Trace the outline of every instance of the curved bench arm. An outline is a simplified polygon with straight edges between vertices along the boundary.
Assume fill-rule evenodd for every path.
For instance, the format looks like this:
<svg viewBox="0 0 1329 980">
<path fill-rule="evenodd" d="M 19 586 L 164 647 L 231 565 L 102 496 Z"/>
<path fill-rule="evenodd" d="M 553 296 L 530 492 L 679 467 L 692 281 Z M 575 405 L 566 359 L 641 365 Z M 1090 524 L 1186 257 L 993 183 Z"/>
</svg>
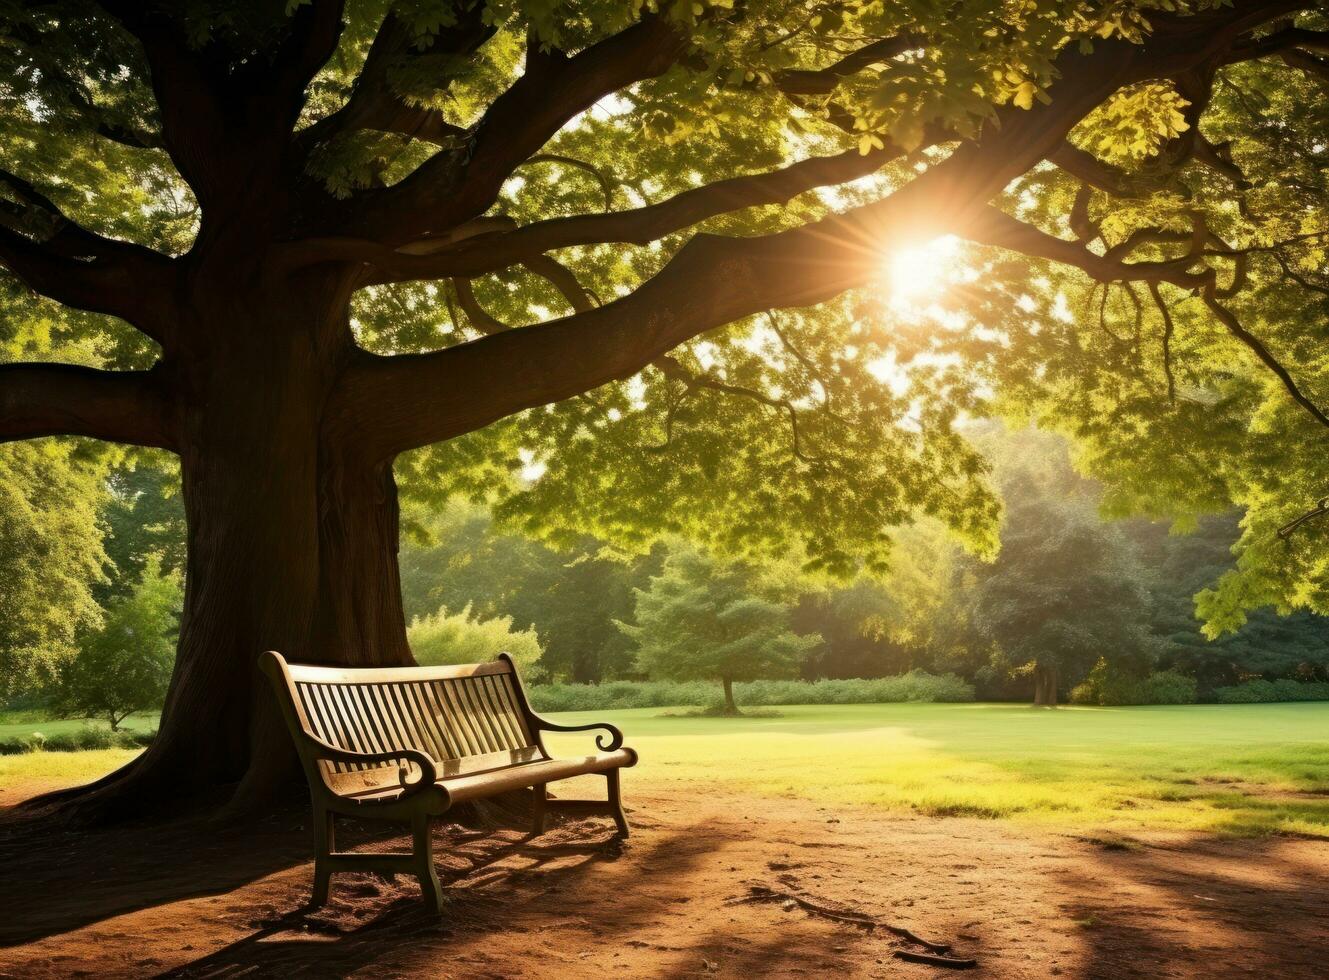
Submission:
<svg viewBox="0 0 1329 980">
<path fill-rule="evenodd" d="M 432 785 L 437 779 L 437 764 L 426 752 L 410 748 L 395 749 L 382 752 L 367 753 L 339 748 L 305 731 L 303 737 L 312 746 L 314 754 L 321 759 L 340 762 L 369 764 L 389 762 L 396 760 L 406 761 L 407 765 L 398 766 L 398 778 L 407 798 Z M 420 770 L 420 777 L 413 781 L 408 780 L 411 764 Z"/>
<path fill-rule="evenodd" d="M 623 747 L 624 737 L 620 729 L 609 723 L 591 723 L 579 725 L 565 725 L 550 721 L 532 712 L 531 716 L 536 728 L 542 731 L 565 732 L 583 732 L 604 729 L 608 736 L 607 742 L 604 735 L 597 735 L 595 739 L 596 746 L 602 751 L 613 751 Z"/>
</svg>

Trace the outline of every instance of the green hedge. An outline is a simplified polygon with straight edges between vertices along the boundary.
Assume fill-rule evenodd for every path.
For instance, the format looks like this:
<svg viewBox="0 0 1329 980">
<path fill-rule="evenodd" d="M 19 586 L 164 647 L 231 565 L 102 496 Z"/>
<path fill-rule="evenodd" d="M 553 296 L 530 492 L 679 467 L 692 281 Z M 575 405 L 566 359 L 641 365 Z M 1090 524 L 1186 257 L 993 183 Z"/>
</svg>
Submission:
<svg viewBox="0 0 1329 980">
<path fill-rule="evenodd" d="M 1110 706 L 1181 704 L 1194 704 L 1197 699 L 1197 683 L 1194 678 L 1173 670 L 1155 672 L 1142 678 L 1118 676 L 1095 668 L 1086 681 L 1073 689 L 1070 697 L 1071 703 Z"/>
<path fill-rule="evenodd" d="M 126 731 L 113 732 L 109 728 L 88 725 L 74 731 L 61 733 L 47 737 L 37 732 L 0 741 L 0 755 L 9 755 L 40 751 L 76 751 L 115 748 L 141 748 L 150 743 L 156 732 L 149 733 Z"/>
<path fill-rule="evenodd" d="M 1271 681 L 1259 679 L 1232 686 L 1216 688 L 1214 692 L 1214 700 L 1220 703 L 1256 703 L 1314 701 L 1329 701 L 1329 682 L 1301 682 L 1289 679 L 1282 679 Z"/>
<path fill-rule="evenodd" d="M 918 670 L 906 674 L 887 678 L 807 681 L 774 680 L 739 683 L 734 686 L 735 699 L 740 706 L 763 706 L 813 704 L 842 704 L 974 701 L 974 686 L 954 675 L 932 675 Z M 529 692 L 532 705 L 537 711 L 546 712 L 685 706 L 711 707 L 722 703 L 722 692 L 718 682 L 617 681 L 593 685 L 555 684 L 531 686 Z"/>
</svg>

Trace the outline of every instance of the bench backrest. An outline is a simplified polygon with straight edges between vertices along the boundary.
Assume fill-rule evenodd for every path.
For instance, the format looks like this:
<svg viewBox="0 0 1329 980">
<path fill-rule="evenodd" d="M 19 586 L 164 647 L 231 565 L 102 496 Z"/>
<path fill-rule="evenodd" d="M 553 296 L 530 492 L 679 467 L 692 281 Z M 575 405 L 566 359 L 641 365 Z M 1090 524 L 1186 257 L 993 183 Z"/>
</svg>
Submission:
<svg viewBox="0 0 1329 980">
<path fill-rule="evenodd" d="M 262 664 L 288 702 L 283 706 L 289 724 L 339 748 L 365 753 L 407 748 L 423 750 L 439 763 L 438 776 L 445 777 L 487 770 L 546 757 L 528 722 L 526 700 L 513 665 L 507 659 L 480 664 L 433 667 L 355 669 L 289 664 L 277 655 L 266 654 Z M 314 760 L 301 752 L 311 779 L 321 778 L 328 788 L 339 793 L 397 785 L 399 763 L 367 764 Z"/>
</svg>

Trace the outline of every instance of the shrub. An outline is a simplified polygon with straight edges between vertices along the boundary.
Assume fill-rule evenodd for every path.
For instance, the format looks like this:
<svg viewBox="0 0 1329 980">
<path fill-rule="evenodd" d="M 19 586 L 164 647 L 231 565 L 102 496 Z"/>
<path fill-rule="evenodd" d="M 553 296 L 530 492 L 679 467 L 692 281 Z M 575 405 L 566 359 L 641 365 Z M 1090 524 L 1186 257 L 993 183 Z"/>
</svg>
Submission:
<svg viewBox="0 0 1329 980">
<path fill-rule="evenodd" d="M 509 652 L 523 673 L 537 676 L 541 647 L 534 629 L 512 630 L 512 616 L 505 616 L 487 620 L 472 617 L 472 607 L 469 603 L 459 612 L 450 614 L 444 606 L 434 614 L 413 619 L 408 629 L 408 641 L 419 665 L 478 663 L 495 659 L 500 652 Z"/>
<path fill-rule="evenodd" d="M 1140 678 L 1115 669 L 1101 658 L 1084 681 L 1071 690 L 1071 703 L 1108 706 L 1113 705 L 1190 704 L 1197 700 L 1197 682 L 1193 678 L 1174 670 L 1158 671 Z"/>
<path fill-rule="evenodd" d="M 974 686 L 954 675 L 933 675 L 917 670 L 900 676 L 870 679 L 824 680 L 811 682 L 796 680 L 767 680 L 735 684 L 735 695 L 741 703 L 753 706 L 922 702 L 957 702 L 974 700 Z M 686 706 L 709 708 L 721 705 L 724 695 L 711 684 L 703 681 L 684 682 L 654 681 L 646 682 L 617 681 L 594 685 L 562 684 L 533 685 L 528 691 L 534 710 L 546 712 Z"/>
<path fill-rule="evenodd" d="M 60 751 L 65 752 L 117 748 L 141 748 L 150 743 L 155 733 L 140 733 L 123 730 L 114 730 L 98 725 L 86 725 L 73 731 L 47 736 L 40 732 L 14 737 L 0 741 L 0 755 L 10 755 L 41 751 Z"/>
<path fill-rule="evenodd" d="M 1217 688 L 1214 692 L 1214 700 L 1220 703 L 1267 703 L 1329 700 L 1329 682 L 1301 682 L 1289 679 L 1268 680 L 1258 679 L 1237 685 Z"/>
</svg>

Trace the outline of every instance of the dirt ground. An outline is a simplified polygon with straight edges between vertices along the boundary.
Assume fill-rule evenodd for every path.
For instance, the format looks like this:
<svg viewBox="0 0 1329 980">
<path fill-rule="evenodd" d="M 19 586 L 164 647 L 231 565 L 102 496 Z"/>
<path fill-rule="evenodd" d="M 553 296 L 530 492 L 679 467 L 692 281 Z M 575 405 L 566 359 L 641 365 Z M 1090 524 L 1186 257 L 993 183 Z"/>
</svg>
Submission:
<svg viewBox="0 0 1329 980">
<path fill-rule="evenodd" d="M 290 810 L 255 826 L 218 828 L 190 822 L 61 835 L 0 826 L 0 976 L 21 977 L 597 977 L 937 977 L 953 971 L 894 959 L 894 951 L 919 949 L 882 929 L 867 930 L 812 914 L 793 902 L 740 902 L 758 885 L 911 929 L 925 939 L 953 943 L 956 955 L 977 958 L 979 977 L 1325 977 L 1329 972 L 1329 844 L 1297 839 L 1232 840 L 1204 836 L 1101 839 L 1037 831 L 997 821 L 898 816 L 871 809 L 825 809 L 793 799 L 641 794 L 629 802 L 634 835 L 618 844 L 606 819 L 562 823 L 536 839 L 514 829 L 483 833 L 445 826 L 437 832 L 440 873 L 451 900 L 441 919 L 423 912 L 414 880 L 334 876 L 332 903 L 319 913 L 303 909 L 312 875 L 304 811 Z M 395 844 L 364 827 L 351 838 L 379 848 Z M 14 803 L 23 792 L 10 791 L 0 806 Z"/>
</svg>

